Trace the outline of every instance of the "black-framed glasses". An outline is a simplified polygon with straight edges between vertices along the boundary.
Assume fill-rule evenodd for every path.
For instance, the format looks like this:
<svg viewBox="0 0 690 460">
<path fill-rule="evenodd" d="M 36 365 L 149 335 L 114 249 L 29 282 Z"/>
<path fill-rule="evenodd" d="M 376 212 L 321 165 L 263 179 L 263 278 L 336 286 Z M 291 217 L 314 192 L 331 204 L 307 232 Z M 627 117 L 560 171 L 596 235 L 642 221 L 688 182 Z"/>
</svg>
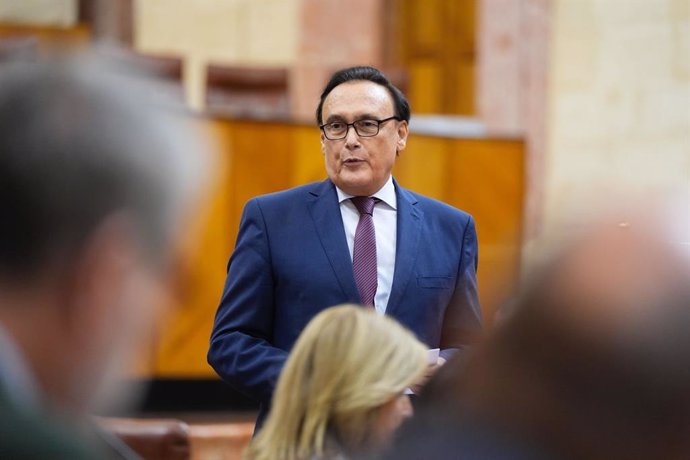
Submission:
<svg viewBox="0 0 690 460">
<path fill-rule="evenodd" d="M 394 119 L 396 120 L 400 120 L 396 115 L 388 118 L 380 120 L 372 119 L 364 119 L 358 120 L 352 123 L 346 123 L 342 121 L 336 121 L 319 126 L 328 140 L 337 140 L 344 139 L 347 135 L 350 127 L 354 128 L 358 136 L 363 137 L 371 137 L 376 136 L 379 132 L 381 124 Z"/>
</svg>

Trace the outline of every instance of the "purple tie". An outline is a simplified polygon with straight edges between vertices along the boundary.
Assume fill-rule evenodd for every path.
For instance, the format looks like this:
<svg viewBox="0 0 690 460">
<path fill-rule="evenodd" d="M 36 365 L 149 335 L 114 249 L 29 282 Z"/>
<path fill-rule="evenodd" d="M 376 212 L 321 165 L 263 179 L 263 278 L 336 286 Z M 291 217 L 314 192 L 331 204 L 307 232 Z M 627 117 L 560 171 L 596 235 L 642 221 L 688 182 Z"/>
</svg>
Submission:
<svg viewBox="0 0 690 460">
<path fill-rule="evenodd" d="M 377 287 L 377 262 L 375 229 L 373 219 L 373 210 L 377 200 L 375 198 L 363 196 L 352 197 L 351 200 L 359 212 L 360 216 L 354 239 L 353 256 L 353 267 L 355 280 L 359 291 L 362 305 L 373 306 Z"/>
</svg>

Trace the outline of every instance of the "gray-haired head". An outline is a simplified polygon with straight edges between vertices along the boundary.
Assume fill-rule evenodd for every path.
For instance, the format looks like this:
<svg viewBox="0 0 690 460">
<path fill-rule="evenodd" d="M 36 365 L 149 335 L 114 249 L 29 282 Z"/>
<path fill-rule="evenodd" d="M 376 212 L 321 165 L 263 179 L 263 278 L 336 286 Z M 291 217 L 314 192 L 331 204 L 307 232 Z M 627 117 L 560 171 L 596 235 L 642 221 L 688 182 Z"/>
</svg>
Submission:
<svg viewBox="0 0 690 460">
<path fill-rule="evenodd" d="M 185 201 L 200 184 L 205 159 L 197 141 L 180 119 L 151 99 L 156 87 L 143 76 L 95 57 L 0 64 L 0 277 L 18 280 L 28 278 L 68 257 L 105 217 L 120 212 L 129 213 L 144 246 L 156 257 L 162 257 Z"/>
</svg>

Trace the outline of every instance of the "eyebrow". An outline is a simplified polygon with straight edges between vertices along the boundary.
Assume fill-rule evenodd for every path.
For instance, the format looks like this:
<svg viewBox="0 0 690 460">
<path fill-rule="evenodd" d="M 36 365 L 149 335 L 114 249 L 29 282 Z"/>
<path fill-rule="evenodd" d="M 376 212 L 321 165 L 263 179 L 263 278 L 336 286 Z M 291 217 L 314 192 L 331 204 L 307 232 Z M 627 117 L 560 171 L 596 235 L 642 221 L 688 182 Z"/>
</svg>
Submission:
<svg viewBox="0 0 690 460">
<path fill-rule="evenodd" d="M 380 119 L 379 116 L 371 114 L 372 113 L 364 113 L 366 114 L 361 114 L 358 116 L 354 118 L 353 122 L 356 121 L 366 119 L 372 119 L 376 120 Z M 328 117 L 325 121 L 326 124 L 329 123 L 336 121 L 345 121 L 345 117 L 342 116 L 337 114 L 333 114 Z"/>
</svg>

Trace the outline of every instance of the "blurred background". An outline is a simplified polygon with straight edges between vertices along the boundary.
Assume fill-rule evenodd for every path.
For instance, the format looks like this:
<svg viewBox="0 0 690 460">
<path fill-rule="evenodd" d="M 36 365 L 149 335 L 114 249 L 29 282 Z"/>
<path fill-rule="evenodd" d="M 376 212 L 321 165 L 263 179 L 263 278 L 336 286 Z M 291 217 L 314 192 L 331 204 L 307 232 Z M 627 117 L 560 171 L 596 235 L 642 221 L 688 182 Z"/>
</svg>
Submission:
<svg viewBox="0 0 690 460">
<path fill-rule="evenodd" d="M 683 0 L 1 0 L 0 5 L 0 60 L 27 59 L 62 48 L 84 48 L 105 43 L 115 59 L 140 62 L 166 83 L 163 88 L 216 147 L 218 169 L 207 200 L 181 241 L 189 256 L 179 270 L 176 309 L 153 348 L 142 351 L 131 378 L 154 382 L 142 408 L 145 413 L 227 413 L 254 409 L 253 403 L 225 388 L 205 361 L 209 335 L 244 203 L 250 197 L 326 178 L 314 113 L 322 87 L 335 69 L 364 64 L 379 67 L 409 96 L 413 114 L 410 140 L 393 173 L 404 186 L 461 208 L 475 215 L 480 247 L 479 278 L 481 299 L 488 328 L 499 308 L 514 296 L 522 276 L 541 260 L 544 246 L 567 239 L 606 202 L 614 202 L 613 224 L 631 225 L 629 213 L 647 205 L 664 214 L 669 238 L 690 254 L 690 2 Z"/>
</svg>

